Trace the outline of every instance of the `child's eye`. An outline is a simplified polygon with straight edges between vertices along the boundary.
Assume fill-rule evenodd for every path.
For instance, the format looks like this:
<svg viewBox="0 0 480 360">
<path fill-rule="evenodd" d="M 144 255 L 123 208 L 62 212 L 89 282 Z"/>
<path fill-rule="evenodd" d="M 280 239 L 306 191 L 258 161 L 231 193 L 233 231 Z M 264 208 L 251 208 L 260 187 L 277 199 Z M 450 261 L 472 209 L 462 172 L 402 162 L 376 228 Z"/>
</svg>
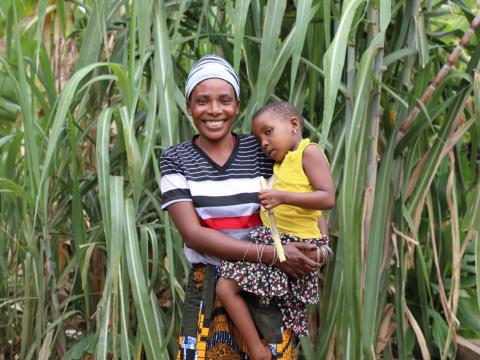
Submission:
<svg viewBox="0 0 480 360">
<path fill-rule="evenodd" d="M 270 128 L 269 128 L 265 130 L 265 135 L 270 135 L 271 134 L 273 130 Z"/>
</svg>

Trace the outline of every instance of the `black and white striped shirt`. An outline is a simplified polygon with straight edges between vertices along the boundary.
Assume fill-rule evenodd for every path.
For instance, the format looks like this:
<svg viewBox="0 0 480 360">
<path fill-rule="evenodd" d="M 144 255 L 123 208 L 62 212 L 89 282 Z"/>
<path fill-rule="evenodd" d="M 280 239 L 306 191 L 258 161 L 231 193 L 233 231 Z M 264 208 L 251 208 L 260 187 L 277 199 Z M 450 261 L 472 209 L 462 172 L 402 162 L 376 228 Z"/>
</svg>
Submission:
<svg viewBox="0 0 480 360">
<path fill-rule="evenodd" d="M 273 162 L 264 155 L 254 136 L 237 135 L 237 141 L 230 157 L 224 165 L 220 166 L 208 157 L 195 143 L 197 136 L 193 140 L 175 145 L 165 150 L 160 159 L 162 202 L 162 209 L 167 209 L 169 205 L 181 201 L 191 201 L 203 225 L 239 239 L 247 239 L 251 229 L 261 224 L 258 195 L 260 175 L 268 179 L 272 174 Z M 218 259 L 198 252 L 185 246 L 185 253 L 189 261 L 193 263 L 203 263 L 220 264 Z"/>
</svg>

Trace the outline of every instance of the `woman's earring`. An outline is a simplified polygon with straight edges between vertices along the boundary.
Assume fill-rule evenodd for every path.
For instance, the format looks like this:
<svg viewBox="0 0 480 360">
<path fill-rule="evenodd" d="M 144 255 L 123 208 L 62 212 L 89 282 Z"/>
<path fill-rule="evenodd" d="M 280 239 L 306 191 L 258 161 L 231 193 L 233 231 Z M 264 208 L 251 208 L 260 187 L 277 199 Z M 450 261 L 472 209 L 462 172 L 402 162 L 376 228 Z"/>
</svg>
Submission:
<svg viewBox="0 0 480 360">
<path fill-rule="evenodd" d="M 297 133 L 297 130 L 295 129 L 290 130 L 293 132 L 291 133 Z"/>
</svg>

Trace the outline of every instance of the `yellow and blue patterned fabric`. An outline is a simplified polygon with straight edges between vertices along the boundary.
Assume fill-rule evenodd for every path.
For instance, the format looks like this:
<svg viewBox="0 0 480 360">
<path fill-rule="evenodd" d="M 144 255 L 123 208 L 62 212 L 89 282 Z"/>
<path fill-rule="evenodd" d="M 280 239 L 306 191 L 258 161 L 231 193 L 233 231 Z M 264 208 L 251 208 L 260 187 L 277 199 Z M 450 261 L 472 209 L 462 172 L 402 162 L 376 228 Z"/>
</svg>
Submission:
<svg viewBox="0 0 480 360">
<path fill-rule="evenodd" d="M 246 345 L 228 316 L 226 310 L 215 295 L 215 285 L 219 276 L 218 267 L 212 265 L 194 264 L 189 276 L 186 292 L 182 321 L 178 343 L 179 347 L 176 360 L 248 360 L 249 358 Z M 291 329 L 285 329 L 280 311 L 276 305 L 264 306 L 253 296 L 245 296 L 246 300 L 257 328 L 262 339 L 272 352 L 272 359 L 279 360 L 294 360 L 298 358 L 298 338 Z"/>
</svg>

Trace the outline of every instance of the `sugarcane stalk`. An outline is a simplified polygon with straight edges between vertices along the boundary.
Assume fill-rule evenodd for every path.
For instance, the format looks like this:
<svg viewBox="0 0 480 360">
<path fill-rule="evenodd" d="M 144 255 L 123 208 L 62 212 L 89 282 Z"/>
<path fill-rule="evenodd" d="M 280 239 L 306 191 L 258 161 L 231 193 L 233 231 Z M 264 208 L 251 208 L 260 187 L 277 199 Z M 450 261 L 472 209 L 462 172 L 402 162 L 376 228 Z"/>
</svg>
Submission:
<svg viewBox="0 0 480 360">
<path fill-rule="evenodd" d="M 447 61 L 439 71 L 434 79 L 421 96 L 420 101 L 425 105 L 431 98 L 434 92 L 449 72 L 452 66 L 455 64 L 464 48 L 468 43 L 478 27 L 480 26 L 480 14 L 478 14 L 472 21 L 469 28 L 465 33 L 459 43 L 450 55 Z M 419 104 L 417 104 L 404 121 L 400 128 L 397 138 L 397 145 L 410 128 L 413 122 L 420 112 L 421 108 Z"/>
<path fill-rule="evenodd" d="M 276 220 L 275 219 L 273 210 L 269 210 L 265 209 L 265 211 L 267 211 L 269 219 L 272 236 L 274 243 L 280 262 L 282 262 L 286 260 L 283 247 L 280 238 L 278 228 L 276 224 Z M 264 178 L 260 176 L 260 186 L 261 190 L 268 190 L 269 188 Z"/>
</svg>

